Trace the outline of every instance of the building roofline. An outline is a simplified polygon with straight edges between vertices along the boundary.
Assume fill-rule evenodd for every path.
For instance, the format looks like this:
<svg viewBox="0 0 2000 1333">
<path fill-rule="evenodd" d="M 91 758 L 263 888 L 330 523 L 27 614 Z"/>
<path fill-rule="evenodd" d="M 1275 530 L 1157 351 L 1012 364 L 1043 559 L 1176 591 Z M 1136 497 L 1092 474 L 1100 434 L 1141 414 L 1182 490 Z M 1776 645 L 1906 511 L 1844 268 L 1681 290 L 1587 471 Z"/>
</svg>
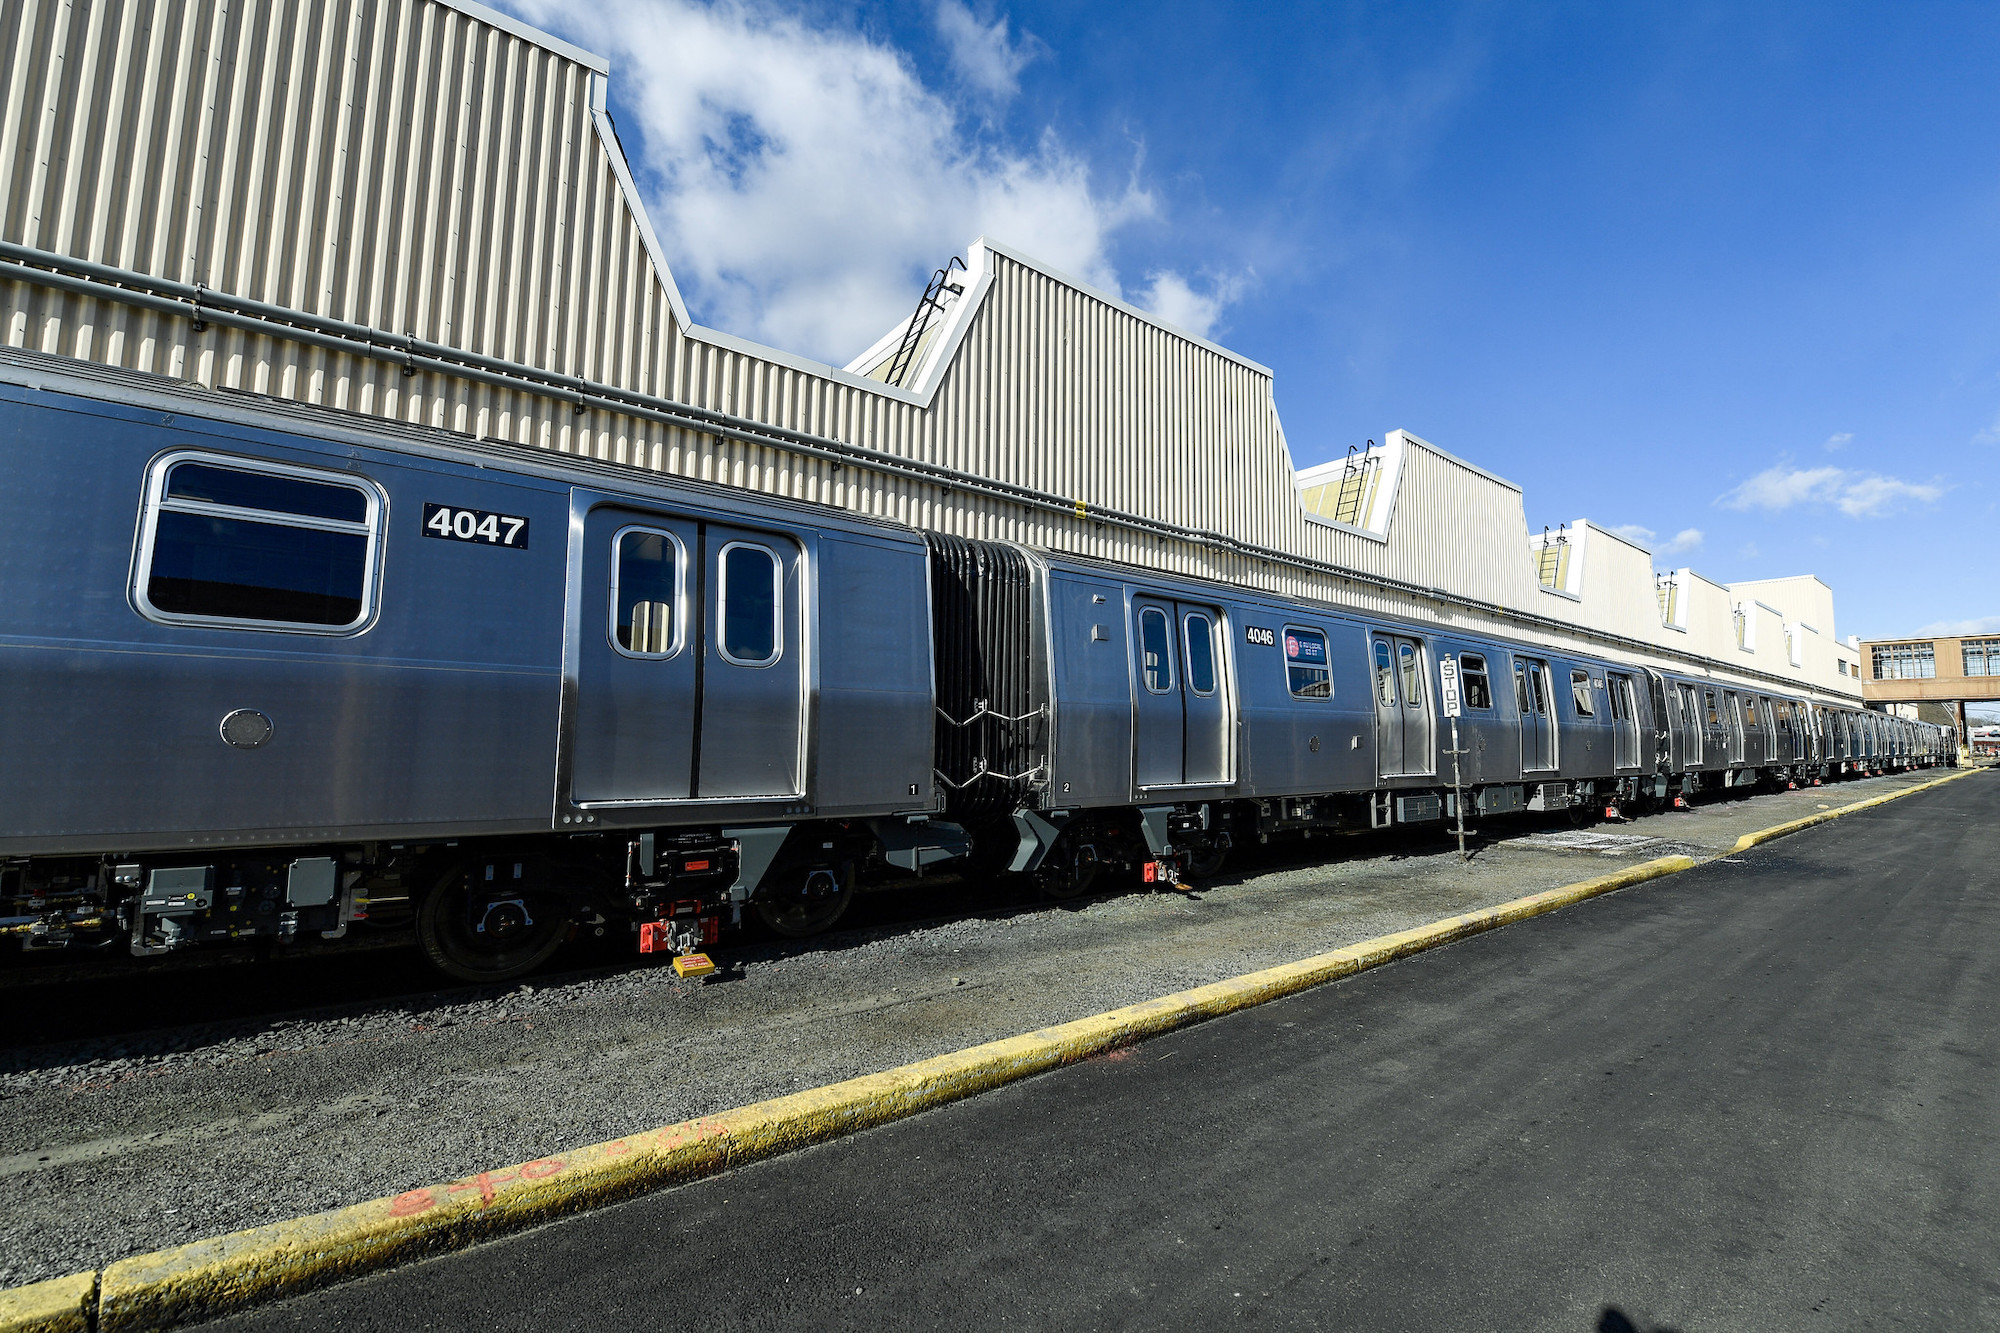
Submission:
<svg viewBox="0 0 2000 1333">
<path fill-rule="evenodd" d="M 606 58 L 570 43 L 509 14 L 489 7 L 474 0 L 436 0 L 436 2 L 487 25 L 497 28 L 590 69 L 600 76 L 608 75 L 611 66 Z"/>
</svg>

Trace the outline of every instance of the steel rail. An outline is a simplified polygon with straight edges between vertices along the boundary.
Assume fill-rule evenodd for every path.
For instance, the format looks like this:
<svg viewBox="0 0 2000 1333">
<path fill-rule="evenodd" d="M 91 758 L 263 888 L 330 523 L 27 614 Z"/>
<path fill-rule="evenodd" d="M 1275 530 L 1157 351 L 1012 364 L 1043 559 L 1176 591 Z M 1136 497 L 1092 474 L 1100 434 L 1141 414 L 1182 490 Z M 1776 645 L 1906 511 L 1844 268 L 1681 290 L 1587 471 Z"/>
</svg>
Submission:
<svg viewBox="0 0 2000 1333">
<path fill-rule="evenodd" d="M 194 324 L 216 323 L 350 354 L 569 403 L 578 414 L 596 408 L 701 433 L 1019 504 L 1029 508 L 1199 546 L 1407 597 L 1423 599 L 1514 624 L 1697 666 L 1705 673 L 1762 681 L 1851 708 L 1859 705 L 1775 673 L 1722 664 L 1694 653 L 1382 575 L 1352 569 L 1207 530 L 1151 518 L 887 452 L 527 365 L 210 289 L 0 240 L 0 276 L 187 318 Z"/>
</svg>

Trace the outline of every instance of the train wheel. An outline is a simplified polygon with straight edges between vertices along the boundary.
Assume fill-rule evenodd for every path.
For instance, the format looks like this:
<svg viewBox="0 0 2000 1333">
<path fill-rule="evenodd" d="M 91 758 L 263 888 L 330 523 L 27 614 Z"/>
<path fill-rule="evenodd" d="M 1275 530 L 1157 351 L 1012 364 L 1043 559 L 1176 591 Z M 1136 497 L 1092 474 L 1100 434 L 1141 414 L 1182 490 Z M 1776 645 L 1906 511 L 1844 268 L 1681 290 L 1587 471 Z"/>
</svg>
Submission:
<svg viewBox="0 0 2000 1333">
<path fill-rule="evenodd" d="M 1194 853 L 1187 869 L 1188 877 L 1193 880 L 1204 880 L 1212 878 L 1220 873 L 1228 857 L 1230 848 L 1225 847 L 1208 847 Z"/>
<path fill-rule="evenodd" d="M 1032 876 L 1040 892 L 1049 899 L 1064 900 L 1080 896 L 1088 892 L 1097 880 L 1101 866 L 1094 847 L 1088 844 L 1077 845 L 1064 838 L 1049 852 Z"/>
<path fill-rule="evenodd" d="M 425 954 L 435 967 L 457 980 L 478 983 L 506 982 L 529 972 L 547 960 L 567 937 L 569 921 L 560 901 L 543 894 L 498 899 L 488 891 L 473 896 L 470 879 L 462 867 L 455 870 L 426 897 L 417 912 L 417 936 Z"/>
<path fill-rule="evenodd" d="M 827 931 L 840 920 L 853 900 L 855 877 L 852 866 L 847 866 L 838 877 L 832 870 L 821 868 L 794 875 L 795 883 L 752 899 L 758 915 L 774 933 L 789 938 L 806 938 Z"/>
</svg>

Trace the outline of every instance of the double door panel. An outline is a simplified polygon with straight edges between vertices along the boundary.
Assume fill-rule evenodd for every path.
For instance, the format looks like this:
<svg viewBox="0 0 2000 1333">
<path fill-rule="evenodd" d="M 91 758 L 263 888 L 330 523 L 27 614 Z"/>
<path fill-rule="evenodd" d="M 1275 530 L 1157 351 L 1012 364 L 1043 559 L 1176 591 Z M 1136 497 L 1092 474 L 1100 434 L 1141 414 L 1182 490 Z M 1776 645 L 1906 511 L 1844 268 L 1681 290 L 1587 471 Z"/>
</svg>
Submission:
<svg viewBox="0 0 2000 1333">
<path fill-rule="evenodd" d="M 686 800 L 795 795 L 802 791 L 803 668 L 801 598 L 802 559 L 796 543 L 775 534 L 623 507 L 596 507 L 584 524 L 583 580 L 572 629 L 578 645 L 576 702 L 570 748 L 571 798 L 577 802 Z"/>
<path fill-rule="evenodd" d="M 1134 785 L 1138 787 L 1223 785 L 1233 781 L 1233 706 L 1221 633 L 1222 616 L 1216 607 L 1158 599 L 1134 598 Z"/>
<path fill-rule="evenodd" d="M 1610 673 L 1607 679 L 1607 693 L 1613 730 L 1613 767 L 1621 771 L 1641 766 L 1640 733 L 1634 684 L 1630 677 Z"/>
<path fill-rule="evenodd" d="M 1675 721 L 1677 746 L 1682 771 L 1702 769 L 1705 765 L 1703 713 L 1701 701 L 1694 687 L 1686 684 L 1677 684 L 1674 688 L 1678 707 Z"/>
<path fill-rule="evenodd" d="M 1515 675 L 1521 739 L 1521 766 L 1524 773 L 1547 772 L 1557 768 L 1556 731 L 1552 700 L 1552 685 L 1547 662 L 1538 659 L 1516 658 Z"/>
<path fill-rule="evenodd" d="M 1421 640 L 1379 632 L 1371 636 L 1378 778 L 1434 774 L 1435 768 L 1434 715 L 1428 685 L 1429 675 L 1425 648 Z"/>
</svg>

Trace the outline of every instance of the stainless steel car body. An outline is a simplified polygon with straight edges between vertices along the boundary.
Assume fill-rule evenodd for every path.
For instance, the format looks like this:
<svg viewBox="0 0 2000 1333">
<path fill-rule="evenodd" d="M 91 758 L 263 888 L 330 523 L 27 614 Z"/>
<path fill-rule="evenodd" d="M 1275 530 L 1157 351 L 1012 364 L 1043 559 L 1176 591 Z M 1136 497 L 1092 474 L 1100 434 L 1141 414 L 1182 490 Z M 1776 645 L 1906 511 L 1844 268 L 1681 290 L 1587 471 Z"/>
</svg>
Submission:
<svg viewBox="0 0 2000 1333">
<path fill-rule="evenodd" d="M 0 495 L 0 755 L 0 853 L 41 855 L 436 837 L 668 824 L 752 823 L 929 810 L 933 704 L 923 541 L 905 528 L 651 474 L 277 405 L 248 396 L 169 388 L 134 377 L 108 402 L 101 386 L 12 371 L 0 383 L 0 443 L 9 484 Z M 168 623 L 143 607 L 149 481 L 168 457 L 287 468 L 337 481 L 359 481 L 380 497 L 366 623 L 332 633 L 248 624 Z M 613 532 L 636 522 L 672 531 L 686 541 L 685 640 L 675 654 L 640 661 L 616 653 L 604 617 Z M 705 575 L 731 540 L 770 546 L 783 565 L 780 650 L 768 664 L 732 664 L 715 641 L 717 583 Z M 522 547 L 429 538 L 420 526 L 428 504 L 524 519 Z M 248 749 L 226 742 L 218 727 L 240 709 L 268 718 L 269 742 Z"/>
</svg>

